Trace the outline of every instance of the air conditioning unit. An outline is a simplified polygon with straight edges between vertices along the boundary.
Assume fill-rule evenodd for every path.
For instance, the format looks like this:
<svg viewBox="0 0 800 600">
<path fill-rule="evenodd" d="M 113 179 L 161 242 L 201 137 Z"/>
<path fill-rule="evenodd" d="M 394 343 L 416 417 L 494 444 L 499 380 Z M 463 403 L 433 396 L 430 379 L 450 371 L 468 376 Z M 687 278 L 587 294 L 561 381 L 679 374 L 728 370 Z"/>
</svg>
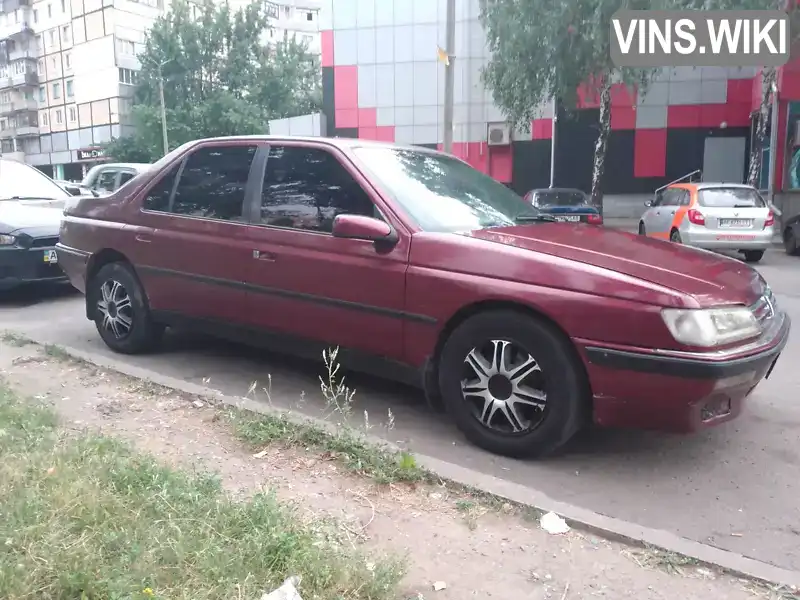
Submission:
<svg viewBox="0 0 800 600">
<path fill-rule="evenodd" d="M 504 122 L 497 123 L 487 123 L 487 141 L 489 146 L 502 146 L 511 144 L 511 129 L 509 124 Z"/>
</svg>

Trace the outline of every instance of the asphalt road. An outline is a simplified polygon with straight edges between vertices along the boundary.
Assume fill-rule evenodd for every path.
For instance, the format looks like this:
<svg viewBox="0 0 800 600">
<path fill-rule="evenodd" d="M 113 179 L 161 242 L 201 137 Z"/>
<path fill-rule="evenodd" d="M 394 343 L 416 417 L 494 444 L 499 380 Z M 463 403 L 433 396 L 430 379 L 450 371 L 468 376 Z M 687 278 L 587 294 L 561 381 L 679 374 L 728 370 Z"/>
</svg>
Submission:
<svg viewBox="0 0 800 600">
<path fill-rule="evenodd" d="M 543 491 L 552 498 L 646 526 L 661 529 L 791 569 L 800 569 L 800 346 L 800 259 L 788 257 L 776 249 L 768 252 L 759 268 L 772 286 L 781 305 L 792 315 L 796 329 L 771 377 L 756 389 L 743 416 L 733 422 L 695 436 L 675 436 L 633 431 L 590 430 L 579 438 L 560 456 L 541 462 L 516 461 L 493 456 L 468 444 L 445 418 L 429 412 L 419 391 L 359 375 L 348 375 L 349 384 L 357 389 L 355 415 L 368 411 L 374 434 L 379 434 L 389 408 L 395 415 L 395 428 L 386 434 L 392 441 L 406 443 L 413 450 Z M 255 380 L 261 389 L 271 381 L 271 402 L 277 406 L 288 406 L 316 415 L 323 409 L 317 377 L 323 372 L 321 366 L 192 335 L 171 336 L 164 350 L 157 355 L 123 358 L 136 365 L 193 382 L 206 384 L 228 394 L 243 396 Z M 13 329 L 40 340 L 111 355 L 83 315 L 83 300 L 66 287 L 36 289 L 0 297 L 0 330 Z M 268 401 L 262 390 L 258 398 Z"/>
</svg>

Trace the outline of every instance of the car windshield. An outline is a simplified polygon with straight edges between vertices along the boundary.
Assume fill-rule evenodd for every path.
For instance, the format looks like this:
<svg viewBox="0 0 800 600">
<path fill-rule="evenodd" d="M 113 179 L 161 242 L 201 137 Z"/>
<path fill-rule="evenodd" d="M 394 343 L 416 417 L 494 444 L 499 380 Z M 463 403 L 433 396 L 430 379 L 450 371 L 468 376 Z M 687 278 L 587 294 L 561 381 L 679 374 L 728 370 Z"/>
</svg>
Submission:
<svg viewBox="0 0 800 600">
<path fill-rule="evenodd" d="M 502 184 L 457 159 L 445 155 L 404 149 L 365 146 L 356 148 L 354 152 L 372 175 L 394 198 L 425 231 L 463 231 L 502 226 L 509 226 L 536 219 L 539 215 L 539 211 L 526 202 L 517 194 Z"/>
<path fill-rule="evenodd" d="M 760 195 L 755 189 L 745 188 L 712 188 L 710 189 L 700 189 L 698 196 L 698 202 L 700 206 L 711 208 L 736 208 L 759 207 L 765 207 L 766 203 Z"/>
<path fill-rule="evenodd" d="M 562 206 L 582 206 L 586 204 L 586 198 L 584 193 L 578 190 L 549 190 L 547 191 L 537 191 L 534 196 L 536 205 L 540 207 Z"/>
<path fill-rule="evenodd" d="M 35 168 L 13 160 L 0 160 L 0 200 L 27 199 L 43 199 L 64 200 L 70 198 L 69 194 L 52 180 Z"/>
</svg>

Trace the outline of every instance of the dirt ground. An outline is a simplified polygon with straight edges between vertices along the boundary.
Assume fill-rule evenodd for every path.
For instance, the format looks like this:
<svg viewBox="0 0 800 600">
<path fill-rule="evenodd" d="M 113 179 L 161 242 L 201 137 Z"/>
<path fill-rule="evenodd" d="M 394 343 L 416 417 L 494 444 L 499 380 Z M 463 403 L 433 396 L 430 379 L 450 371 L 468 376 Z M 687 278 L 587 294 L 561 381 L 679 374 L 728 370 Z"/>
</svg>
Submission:
<svg viewBox="0 0 800 600">
<path fill-rule="evenodd" d="M 130 440 L 136 447 L 176 466 L 217 472 L 231 494 L 246 495 L 262 489 L 274 489 L 281 499 L 295 503 L 308 518 L 326 518 L 337 524 L 338 532 L 353 545 L 408 556 L 408 571 L 403 592 L 405 599 L 511 598 L 569 600 L 596 598 L 681 599 L 725 598 L 729 600 L 790 597 L 779 592 L 696 565 L 680 557 L 630 547 L 573 530 L 564 535 L 551 535 L 540 528 L 539 521 L 501 503 L 491 508 L 465 498 L 462 493 L 443 486 L 379 485 L 350 473 L 322 455 L 274 446 L 255 454 L 231 436 L 216 407 L 178 393 L 167 393 L 152 384 L 51 355 L 39 346 L 1 342 L 0 347 L 0 374 L 16 392 L 51 402 L 69 428 L 88 428 Z"/>
</svg>

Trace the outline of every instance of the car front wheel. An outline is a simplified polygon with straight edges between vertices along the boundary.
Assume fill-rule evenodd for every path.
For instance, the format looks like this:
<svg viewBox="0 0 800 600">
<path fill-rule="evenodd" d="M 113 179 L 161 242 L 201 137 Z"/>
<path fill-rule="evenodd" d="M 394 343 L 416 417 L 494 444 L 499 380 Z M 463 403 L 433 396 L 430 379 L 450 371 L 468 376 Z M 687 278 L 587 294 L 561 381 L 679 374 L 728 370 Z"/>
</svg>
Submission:
<svg viewBox="0 0 800 600">
<path fill-rule="evenodd" d="M 512 311 L 491 311 L 473 316 L 453 331 L 442 350 L 439 368 L 439 382 L 446 407 L 465 436 L 475 444 L 494 453 L 514 457 L 537 457 L 550 454 L 570 440 L 585 423 L 590 403 L 590 395 L 584 371 L 569 341 L 551 325 L 530 316 Z"/>
<path fill-rule="evenodd" d="M 164 331 L 164 327 L 152 321 L 144 289 L 130 266 L 124 263 L 117 262 L 104 265 L 87 285 L 87 302 L 99 334 L 105 343 L 114 351 L 127 354 L 136 354 L 151 350 L 160 340 Z"/>
</svg>

